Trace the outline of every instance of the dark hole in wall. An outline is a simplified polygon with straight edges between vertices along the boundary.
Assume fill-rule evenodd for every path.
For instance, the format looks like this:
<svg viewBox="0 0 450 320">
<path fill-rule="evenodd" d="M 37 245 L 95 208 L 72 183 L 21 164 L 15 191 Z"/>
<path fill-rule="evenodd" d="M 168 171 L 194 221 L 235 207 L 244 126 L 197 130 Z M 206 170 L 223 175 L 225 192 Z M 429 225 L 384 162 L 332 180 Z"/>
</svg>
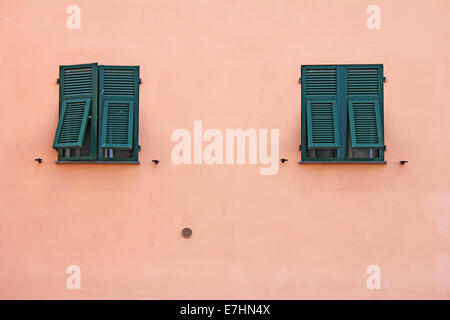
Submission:
<svg viewBox="0 0 450 320">
<path fill-rule="evenodd" d="M 183 238 L 187 238 L 186 239 L 191 237 L 192 235 L 192 229 L 188 227 L 186 227 L 182 229 L 182 234 Z"/>
</svg>

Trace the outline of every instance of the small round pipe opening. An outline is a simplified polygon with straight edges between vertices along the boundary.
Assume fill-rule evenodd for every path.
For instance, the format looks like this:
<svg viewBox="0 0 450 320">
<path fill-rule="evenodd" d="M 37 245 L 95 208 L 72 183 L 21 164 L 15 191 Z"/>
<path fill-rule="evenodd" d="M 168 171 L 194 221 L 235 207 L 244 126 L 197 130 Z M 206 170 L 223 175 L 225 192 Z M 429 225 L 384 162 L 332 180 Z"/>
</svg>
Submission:
<svg viewBox="0 0 450 320">
<path fill-rule="evenodd" d="M 183 228 L 181 233 L 183 238 L 187 239 L 191 237 L 192 235 L 192 229 L 187 227 L 186 227 L 184 228 Z"/>
</svg>

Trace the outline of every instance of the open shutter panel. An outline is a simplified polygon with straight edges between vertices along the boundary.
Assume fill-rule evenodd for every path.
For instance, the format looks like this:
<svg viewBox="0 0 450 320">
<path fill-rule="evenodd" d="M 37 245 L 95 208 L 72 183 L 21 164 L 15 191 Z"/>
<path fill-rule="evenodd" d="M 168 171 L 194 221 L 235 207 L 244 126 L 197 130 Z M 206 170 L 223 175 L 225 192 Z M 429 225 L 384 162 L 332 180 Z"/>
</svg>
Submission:
<svg viewBox="0 0 450 320">
<path fill-rule="evenodd" d="M 307 117 L 308 139 L 308 148 L 339 148 L 338 118 L 336 100 L 307 100 Z"/>
<path fill-rule="evenodd" d="M 58 123 L 57 131 L 55 137 L 53 147 L 56 148 L 77 147 L 81 147 L 83 142 L 86 130 L 89 113 L 90 113 L 91 103 L 90 99 L 72 99 L 68 100 L 64 100 L 59 122 Z"/>
<path fill-rule="evenodd" d="M 117 148 L 132 149 L 133 141 L 133 125 L 134 105 L 133 101 L 127 100 L 105 100 L 103 110 L 103 120 L 102 131 L 101 148 Z"/>
<path fill-rule="evenodd" d="M 346 67 L 346 78 L 347 80 L 346 87 L 348 103 L 348 114 L 350 127 L 351 143 L 353 148 L 380 148 L 384 146 L 382 114 L 382 90 L 383 82 L 382 67 L 373 65 L 375 66 L 350 66 Z"/>
<path fill-rule="evenodd" d="M 348 105 L 352 147 L 383 147 L 384 143 L 383 141 L 381 117 L 379 104 L 377 100 L 349 100 Z"/>
<path fill-rule="evenodd" d="M 101 148 L 112 148 L 133 149 L 134 135 L 136 130 L 135 118 L 136 120 L 135 112 L 138 102 L 139 68 L 131 66 L 100 66 L 100 83 L 101 93 L 100 98 L 103 108 L 101 127 Z"/>
<path fill-rule="evenodd" d="M 97 99 L 96 91 L 97 92 L 98 67 L 96 63 L 91 64 L 64 66 L 60 66 L 60 105 L 59 120 L 53 146 L 53 148 L 82 148 L 87 126 L 88 119 L 92 114 L 93 107 L 92 102 Z"/>
<path fill-rule="evenodd" d="M 307 148 L 339 148 L 338 115 L 337 105 L 338 83 L 338 70 L 336 66 L 304 66 L 302 72 L 302 93 L 306 102 L 306 126 Z"/>
</svg>

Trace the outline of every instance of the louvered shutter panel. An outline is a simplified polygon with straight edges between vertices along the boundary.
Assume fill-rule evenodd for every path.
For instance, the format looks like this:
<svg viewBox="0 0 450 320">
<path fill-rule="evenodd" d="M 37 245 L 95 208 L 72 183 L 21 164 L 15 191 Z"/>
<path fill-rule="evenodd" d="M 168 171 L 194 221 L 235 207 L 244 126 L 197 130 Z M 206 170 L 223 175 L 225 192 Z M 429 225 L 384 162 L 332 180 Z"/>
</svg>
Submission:
<svg viewBox="0 0 450 320">
<path fill-rule="evenodd" d="M 96 106 L 97 94 L 98 67 L 96 63 L 91 64 L 64 66 L 60 66 L 60 76 L 59 80 L 60 86 L 60 115 L 53 145 L 54 148 L 79 148 L 83 146 L 83 142 L 86 131 L 88 119 Z"/>
<path fill-rule="evenodd" d="M 104 102 L 103 123 L 101 145 L 102 148 L 117 148 L 132 149 L 133 127 L 134 102 L 129 100 L 105 100 Z"/>
<path fill-rule="evenodd" d="M 100 101 L 102 108 L 101 131 L 100 148 L 109 148 L 134 149 L 135 136 L 137 136 L 137 116 L 136 112 L 138 103 L 139 75 L 139 67 L 129 66 L 100 66 L 100 89 L 101 87 Z"/>
<path fill-rule="evenodd" d="M 63 105 L 53 145 L 54 148 L 81 147 L 84 139 L 88 118 L 90 111 L 91 103 L 90 99 L 71 99 L 63 101 Z"/>
<path fill-rule="evenodd" d="M 348 106 L 348 113 L 350 128 L 350 135 L 352 147 L 357 148 L 380 148 L 384 146 L 383 123 L 382 105 L 383 97 L 382 99 L 383 81 L 382 68 L 376 64 L 371 66 L 346 66 L 346 87 Z"/>
<path fill-rule="evenodd" d="M 363 95 L 368 96 L 372 95 L 376 96 L 379 95 L 381 83 L 380 82 L 380 71 L 378 67 L 347 67 L 347 94 L 351 96 L 356 95 Z"/>
<path fill-rule="evenodd" d="M 377 100 L 349 100 L 348 104 L 349 110 L 349 117 L 351 136 L 352 147 L 383 147 L 384 143 L 382 133 L 382 128 L 380 110 L 379 104 Z"/>
<path fill-rule="evenodd" d="M 317 68 L 319 67 L 307 67 L 304 72 L 304 75 L 302 81 L 304 84 L 305 96 L 337 96 L 337 68 L 335 67 Z"/>
<path fill-rule="evenodd" d="M 307 117 L 308 139 L 308 148 L 339 148 L 338 118 L 337 106 L 335 100 L 309 100 L 307 103 Z"/>
</svg>

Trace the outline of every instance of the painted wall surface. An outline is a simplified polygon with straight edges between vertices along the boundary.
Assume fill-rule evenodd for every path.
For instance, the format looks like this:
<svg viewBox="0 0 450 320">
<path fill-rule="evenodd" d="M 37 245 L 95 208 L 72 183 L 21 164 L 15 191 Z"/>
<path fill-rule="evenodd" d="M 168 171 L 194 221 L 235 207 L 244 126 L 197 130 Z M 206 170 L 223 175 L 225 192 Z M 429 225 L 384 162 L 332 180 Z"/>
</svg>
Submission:
<svg viewBox="0 0 450 320">
<path fill-rule="evenodd" d="M 117 0 L 23 1 L 3 0 L 0 4 L 0 173 L 0 299 L 44 298 L 206 299 L 399 298 L 450 298 L 449 218 L 450 214 L 450 106 L 450 0 L 411 1 L 365 0 L 194 0 L 186 2 L 174 0 Z M 379 63 L 385 65 L 385 123 L 386 165 L 325 164 L 299 165 L 301 136 L 300 67 L 304 64 L 360 64 Z M 140 165 L 56 164 L 57 152 L 51 148 L 58 120 L 58 66 L 93 62 L 111 65 L 137 65 L 141 66 L 140 107 Z M 202 120 L 204 129 L 267 128 L 280 129 L 280 157 L 288 158 L 275 175 L 260 175 L 260 165 L 175 165 L 171 159 L 171 133 L 180 127 L 193 131 L 194 120 Z M 381 29 L 368 30 L 366 9 L 372 4 L 381 8 Z M 81 267 L 81 289 L 69 290 L 66 285 L 68 265 Z M 379 265 L 381 272 L 381 289 L 368 290 L 366 283 L 369 265 Z M 81 10 L 81 29 L 67 29 L 68 6 L 77 5 Z M 193 237 L 184 240 L 179 233 L 184 226 L 192 227 Z M 162 161 L 156 166 L 151 162 L 154 158 Z M 42 157 L 42 165 L 33 160 Z"/>
</svg>

